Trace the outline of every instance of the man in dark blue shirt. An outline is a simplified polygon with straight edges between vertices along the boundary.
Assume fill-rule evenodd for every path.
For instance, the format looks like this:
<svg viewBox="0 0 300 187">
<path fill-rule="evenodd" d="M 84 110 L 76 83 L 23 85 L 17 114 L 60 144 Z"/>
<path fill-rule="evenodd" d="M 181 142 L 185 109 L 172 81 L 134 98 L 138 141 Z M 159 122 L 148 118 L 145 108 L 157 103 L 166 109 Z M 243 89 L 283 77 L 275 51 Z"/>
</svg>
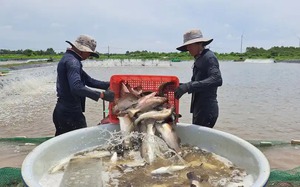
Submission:
<svg viewBox="0 0 300 187">
<path fill-rule="evenodd" d="M 217 88 L 222 85 L 222 79 L 221 72 L 219 68 L 219 63 L 214 53 L 210 50 L 205 48 L 205 46 L 212 42 L 213 39 L 209 39 L 203 38 L 202 32 L 199 30 L 191 30 L 184 34 L 184 44 L 176 49 L 182 51 L 189 51 L 190 55 L 194 57 L 195 60 L 193 66 L 193 74 L 190 82 L 185 83 L 180 85 L 175 91 L 175 98 L 179 99 L 183 94 L 188 93 L 192 93 L 191 110 L 192 115 L 193 113 L 193 124 L 213 128 L 217 120 L 219 112 L 218 104 L 217 99 Z"/>
<path fill-rule="evenodd" d="M 92 37 L 85 35 L 81 35 L 73 42 L 65 41 L 71 45 L 71 48 L 68 48 L 61 60 L 59 62 L 57 68 L 57 78 L 56 87 L 58 100 L 53 113 L 53 121 L 55 125 L 56 131 L 55 136 L 74 130 L 87 127 L 86 121 L 85 117 L 83 113 L 85 110 L 85 101 L 86 97 L 87 97 L 96 101 L 100 98 L 107 101 L 114 101 L 114 94 L 112 91 L 108 90 L 110 83 L 108 82 L 96 80 L 92 78 L 83 70 L 81 61 L 85 60 L 91 56 L 98 58 L 100 56 L 95 52 L 96 46 L 96 41 Z M 102 89 L 106 91 L 101 92 L 93 90 L 87 87 Z"/>
</svg>

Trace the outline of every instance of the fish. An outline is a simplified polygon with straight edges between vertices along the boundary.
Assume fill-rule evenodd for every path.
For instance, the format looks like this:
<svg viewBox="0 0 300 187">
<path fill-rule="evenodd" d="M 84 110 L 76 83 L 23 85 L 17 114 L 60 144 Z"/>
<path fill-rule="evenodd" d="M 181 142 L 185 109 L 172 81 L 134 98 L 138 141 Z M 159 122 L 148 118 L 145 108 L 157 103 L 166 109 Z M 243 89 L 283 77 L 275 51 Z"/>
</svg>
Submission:
<svg viewBox="0 0 300 187">
<path fill-rule="evenodd" d="M 152 110 L 157 107 L 161 105 L 166 102 L 167 102 L 167 98 L 165 97 L 152 96 L 154 97 L 148 97 L 147 98 L 148 94 L 144 100 L 144 98 L 138 101 L 138 103 L 134 108 L 130 109 L 127 110 L 128 114 L 133 118 L 137 113 L 141 113 L 146 112 Z M 150 96 L 152 95 L 151 93 Z"/>
<path fill-rule="evenodd" d="M 137 167 L 142 167 L 146 165 L 146 163 L 143 159 L 143 161 L 134 161 L 122 164 L 117 165 L 116 167 L 122 172 L 133 171 L 131 170 Z"/>
<path fill-rule="evenodd" d="M 64 171 L 66 168 L 71 158 L 72 157 L 67 157 L 63 159 L 58 163 L 52 167 L 50 168 L 48 172 L 51 174 L 58 173 L 56 172 Z"/>
<path fill-rule="evenodd" d="M 156 157 L 155 148 L 155 140 L 154 142 L 155 130 L 154 126 L 155 120 L 153 119 L 146 119 L 148 120 L 144 120 L 140 127 L 140 131 L 146 134 L 142 139 L 142 143 L 140 149 L 141 154 L 142 158 L 144 158 L 145 161 L 150 164 L 153 163 Z"/>
<path fill-rule="evenodd" d="M 130 93 L 126 93 L 128 94 L 124 94 L 124 96 L 118 99 L 116 99 L 115 104 L 112 109 L 113 114 L 114 114 L 118 115 L 123 113 L 128 109 L 133 107 L 138 104 L 139 98 L 134 95 Z"/>
<path fill-rule="evenodd" d="M 201 184 L 201 179 L 193 172 L 188 172 L 187 175 L 188 180 L 189 178 L 190 183 L 190 187 L 199 187 L 203 186 Z"/>
<path fill-rule="evenodd" d="M 190 187 L 208 187 L 212 186 L 209 182 L 209 176 L 207 175 L 206 174 L 198 177 L 193 171 L 187 173 L 187 178 L 188 178 L 190 183 Z"/>
<path fill-rule="evenodd" d="M 110 160 L 112 162 L 110 163 L 116 164 L 118 160 L 118 156 L 117 152 L 114 152 Z"/>
<path fill-rule="evenodd" d="M 120 97 L 124 97 L 126 95 L 130 93 L 130 92 L 127 86 L 124 82 L 121 82 Z"/>
<path fill-rule="evenodd" d="M 164 120 L 165 122 L 170 124 L 171 125 L 176 125 L 178 121 L 178 119 L 182 117 L 182 115 L 181 114 L 177 114 L 175 111 L 175 107 L 174 109 L 171 116 Z"/>
<path fill-rule="evenodd" d="M 162 137 L 162 138 L 170 148 L 174 150 L 178 153 L 182 152 L 181 151 L 180 144 L 179 146 L 180 140 L 176 133 L 174 128 L 168 123 L 156 123 L 155 126 L 157 130 L 160 134 Z"/>
<path fill-rule="evenodd" d="M 174 110 L 174 108 L 163 108 L 163 109 L 159 111 L 155 110 L 150 111 L 140 114 L 136 120 L 135 119 L 133 124 L 136 125 L 140 123 L 142 121 L 140 120 L 149 119 L 151 118 L 157 120 L 155 121 L 163 120 L 167 118 L 172 115 L 172 113 Z"/>
<path fill-rule="evenodd" d="M 125 113 L 127 109 L 134 108 L 135 106 L 140 107 L 139 105 L 140 105 L 146 100 L 149 98 L 154 97 L 156 93 L 153 93 L 143 97 L 138 97 L 131 93 L 124 93 L 122 97 L 115 99 L 115 102 L 113 108 L 112 106 L 112 110 L 113 114 L 117 115 L 121 115 Z"/>
<path fill-rule="evenodd" d="M 99 147 L 93 147 L 93 148 L 78 152 L 76 154 L 75 153 L 73 157 L 85 157 L 96 158 L 100 158 L 110 156 L 113 154 L 109 151 L 101 148 L 100 150 Z"/>
<path fill-rule="evenodd" d="M 129 116 L 130 115 L 126 114 L 122 116 L 118 116 L 120 127 L 120 129 L 125 137 L 123 143 L 124 148 L 127 149 L 131 148 L 132 146 L 131 138 L 125 136 L 129 136 L 130 133 L 134 130 L 134 126 L 133 122 Z"/>
<path fill-rule="evenodd" d="M 186 168 L 188 166 L 182 165 L 173 165 L 171 166 L 161 167 L 152 171 L 151 172 L 152 175 L 156 175 L 169 174 L 173 174 L 174 172 L 182 170 Z"/>
<path fill-rule="evenodd" d="M 55 165 L 49 169 L 49 173 L 52 174 L 56 173 L 60 171 L 65 171 L 66 168 L 70 161 L 70 160 L 75 159 L 83 158 L 98 159 L 109 156 L 113 155 L 112 154 L 110 151 L 102 150 L 89 150 L 85 151 L 79 152 L 75 154 L 65 158 L 61 160 Z"/>
<path fill-rule="evenodd" d="M 126 114 L 122 116 L 118 116 L 118 117 L 120 124 L 120 130 L 124 132 L 129 133 L 133 131 L 134 129 L 133 122 L 129 116 L 130 115 Z"/>
<path fill-rule="evenodd" d="M 142 93 L 143 93 L 142 86 L 140 85 L 133 88 L 128 84 L 128 83 L 124 85 L 128 88 L 129 92 L 138 97 L 141 97 Z"/>
<path fill-rule="evenodd" d="M 113 107 L 113 113 L 117 115 L 120 125 L 120 130 L 124 132 L 124 136 L 134 131 L 137 131 L 146 135 L 142 139 L 138 138 L 138 146 L 135 146 L 135 142 L 133 138 L 126 138 L 125 136 L 123 143 L 119 145 L 121 152 L 124 152 L 124 149 L 130 149 L 139 150 L 142 158 L 148 163 L 154 162 L 159 152 L 158 147 L 153 138 L 159 134 L 169 147 L 178 153 L 182 152 L 179 146 L 179 139 L 177 136 L 175 131 L 170 124 L 174 124 L 175 125 L 178 119 L 178 115 L 176 114 L 174 106 L 168 103 L 168 98 L 165 94 L 171 90 L 172 90 L 176 83 L 171 81 L 160 84 L 157 90 L 149 91 L 143 91 L 141 86 L 132 87 L 127 81 L 122 81 L 120 87 L 120 98 L 115 99 L 115 104 Z"/>
<path fill-rule="evenodd" d="M 154 96 L 158 93 L 154 92 L 152 92 L 148 94 L 143 96 L 140 98 L 139 97 L 138 104 L 139 104 L 137 107 L 141 107 L 139 106 L 140 104 L 141 105 L 146 101 L 151 98 L 156 97 Z"/>
<path fill-rule="evenodd" d="M 133 162 L 129 162 L 125 164 L 120 164 L 124 167 L 129 167 L 133 168 L 134 167 L 138 167 L 145 166 L 146 162 L 142 161 L 131 161 Z"/>
<path fill-rule="evenodd" d="M 118 153 L 115 152 L 111 158 L 109 164 L 108 169 L 111 171 L 116 169 L 121 172 L 124 173 L 134 170 L 137 167 L 142 167 L 146 165 L 146 163 L 144 159 L 141 156 L 139 151 L 128 150 L 122 156 L 118 156 Z"/>
</svg>

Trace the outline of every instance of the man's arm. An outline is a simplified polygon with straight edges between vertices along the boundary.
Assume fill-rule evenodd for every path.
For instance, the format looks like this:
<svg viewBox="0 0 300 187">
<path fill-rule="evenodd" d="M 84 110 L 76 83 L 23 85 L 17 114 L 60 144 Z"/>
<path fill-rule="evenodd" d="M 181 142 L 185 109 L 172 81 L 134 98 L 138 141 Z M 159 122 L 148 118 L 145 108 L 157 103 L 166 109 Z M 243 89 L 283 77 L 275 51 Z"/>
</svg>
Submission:
<svg viewBox="0 0 300 187">
<path fill-rule="evenodd" d="M 72 93 L 72 94 L 84 97 L 88 97 L 96 101 L 98 101 L 101 93 L 97 91 L 92 90 L 86 87 L 82 82 L 80 74 L 80 62 L 76 60 L 72 60 L 71 62 L 67 62 L 66 65 L 67 71 L 67 75 L 70 89 Z"/>
<path fill-rule="evenodd" d="M 206 88 L 216 87 L 221 86 L 223 81 L 222 80 L 221 72 L 219 68 L 219 64 L 217 58 L 213 56 L 211 57 L 209 57 L 205 63 L 207 63 L 207 73 L 208 77 L 206 79 L 199 81 L 193 81 L 192 80 L 191 85 L 188 91 L 190 93 L 196 91 L 202 90 Z"/>
</svg>

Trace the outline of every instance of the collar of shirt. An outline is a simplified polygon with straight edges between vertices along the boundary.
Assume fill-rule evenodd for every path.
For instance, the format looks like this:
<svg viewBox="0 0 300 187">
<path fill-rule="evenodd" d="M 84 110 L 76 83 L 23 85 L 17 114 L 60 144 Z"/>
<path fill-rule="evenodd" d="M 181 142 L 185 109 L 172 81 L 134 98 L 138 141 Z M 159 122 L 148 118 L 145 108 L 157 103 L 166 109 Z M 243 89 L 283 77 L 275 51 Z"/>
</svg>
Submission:
<svg viewBox="0 0 300 187">
<path fill-rule="evenodd" d="M 68 47 L 67 52 L 74 54 L 75 58 L 76 58 L 80 61 L 82 61 L 82 59 L 81 55 L 80 55 L 75 51 L 71 48 L 69 48 Z"/>
<path fill-rule="evenodd" d="M 197 59 L 201 56 L 205 54 L 208 50 L 209 49 L 203 49 L 203 50 L 199 52 L 200 53 L 196 55 L 195 54 L 194 59 Z"/>
</svg>

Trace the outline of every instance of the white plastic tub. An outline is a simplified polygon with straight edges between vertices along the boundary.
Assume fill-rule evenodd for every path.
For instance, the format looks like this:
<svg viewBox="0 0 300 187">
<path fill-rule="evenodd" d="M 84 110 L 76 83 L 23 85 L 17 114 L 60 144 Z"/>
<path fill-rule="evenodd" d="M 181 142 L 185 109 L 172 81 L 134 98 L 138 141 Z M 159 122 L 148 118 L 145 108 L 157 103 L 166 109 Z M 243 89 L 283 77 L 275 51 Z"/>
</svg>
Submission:
<svg viewBox="0 0 300 187">
<path fill-rule="evenodd" d="M 259 187 L 265 186 L 268 180 L 270 172 L 270 167 L 268 161 L 261 151 L 246 141 L 236 136 L 217 130 L 189 124 L 178 123 L 176 130 L 177 133 L 181 139 L 182 143 L 186 143 L 197 146 L 202 149 L 208 150 L 228 159 L 238 166 L 245 169 L 247 173 L 253 175 L 255 183 L 252 186 Z M 21 171 L 24 184 L 30 187 L 39 187 L 41 186 L 39 182 L 44 174 L 48 172 L 49 168 L 62 159 L 72 154 L 87 148 L 99 145 L 99 144 L 103 143 L 103 137 L 99 138 L 100 135 L 99 130 L 105 128 L 110 131 L 119 130 L 119 125 L 106 124 L 98 126 L 81 129 L 70 132 L 51 139 L 41 144 L 28 154 L 22 165 Z"/>
</svg>

